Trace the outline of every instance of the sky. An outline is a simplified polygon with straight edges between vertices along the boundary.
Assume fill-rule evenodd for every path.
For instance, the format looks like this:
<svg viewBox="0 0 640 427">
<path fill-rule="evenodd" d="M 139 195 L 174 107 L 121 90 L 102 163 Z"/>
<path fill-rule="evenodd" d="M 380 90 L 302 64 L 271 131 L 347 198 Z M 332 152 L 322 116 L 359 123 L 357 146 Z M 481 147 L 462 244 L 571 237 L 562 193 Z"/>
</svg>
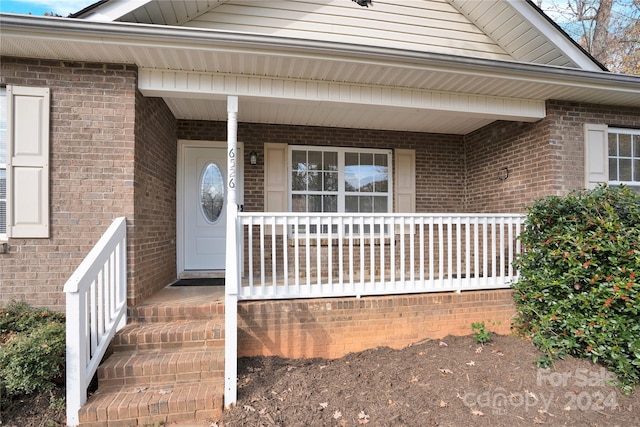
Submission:
<svg viewBox="0 0 640 427">
<path fill-rule="evenodd" d="M 31 14 L 37 16 L 42 16 L 46 13 L 52 13 L 65 17 L 72 13 L 77 12 L 90 5 L 98 0 L 0 0 L 0 12 L 5 13 Z"/>
</svg>

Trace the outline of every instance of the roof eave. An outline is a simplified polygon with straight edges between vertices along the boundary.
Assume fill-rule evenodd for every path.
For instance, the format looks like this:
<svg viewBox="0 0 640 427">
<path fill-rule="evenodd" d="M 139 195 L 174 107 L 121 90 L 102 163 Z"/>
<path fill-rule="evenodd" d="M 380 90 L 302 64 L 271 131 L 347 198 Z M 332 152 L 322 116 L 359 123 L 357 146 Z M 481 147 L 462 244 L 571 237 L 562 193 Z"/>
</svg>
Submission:
<svg viewBox="0 0 640 427">
<path fill-rule="evenodd" d="M 91 37 L 103 44 L 126 42 L 131 45 L 150 45 L 183 46 L 188 45 L 213 47 L 287 55 L 300 55 L 308 57 L 329 57 L 361 62 L 384 63 L 397 66 L 444 68 L 475 74 L 514 76 L 542 81 L 561 82 L 576 86 L 621 87 L 640 89 L 640 77 L 623 74 L 615 74 L 603 71 L 594 71 L 535 64 L 520 63 L 489 59 L 484 59 L 372 46 L 356 45 L 338 42 L 299 39 L 268 35 L 230 32 L 192 28 L 111 22 L 99 22 L 62 18 L 40 17 L 24 15 L 0 14 L 0 33 L 13 34 L 50 39 L 76 37 L 81 41 Z"/>
</svg>

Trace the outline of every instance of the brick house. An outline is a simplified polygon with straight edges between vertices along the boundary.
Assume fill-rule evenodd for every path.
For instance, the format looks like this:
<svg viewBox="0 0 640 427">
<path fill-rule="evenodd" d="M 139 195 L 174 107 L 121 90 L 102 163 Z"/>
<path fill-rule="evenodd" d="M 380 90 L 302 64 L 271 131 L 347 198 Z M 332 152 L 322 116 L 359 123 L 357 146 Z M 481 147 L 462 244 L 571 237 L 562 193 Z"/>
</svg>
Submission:
<svg viewBox="0 0 640 427">
<path fill-rule="evenodd" d="M 501 331 L 506 333 L 513 310 L 508 286 L 518 275 L 509 265 L 519 249 L 516 239 L 525 207 L 538 198 L 604 183 L 640 185 L 640 77 L 608 73 L 530 2 L 379 1 L 367 9 L 347 0 L 250 2 L 242 0 L 196 1 L 102 1 L 67 18 L 0 15 L 0 133 L 0 304 L 16 299 L 69 312 L 63 287 L 115 219 L 126 217 L 126 264 L 122 297 L 131 324 L 150 323 L 148 315 L 169 329 L 174 322 L 210 321 L 212 315 L 224 312 L 237 335 L 226 329 L 226 347 L 239 355 L 274 354 L 297 357 L 332 357 L 378 345 L 402 346 L 426 337 L 468 333 L 471 321 L 502 321 Z M 195 298 L 196 288 L 166 288 L 178 279 L 226 277 L 226 292 L 199 288 L 209 300 L 194 307 L 179 301 L 179 291 Z M 108 424 L 95 410 L 85 409 L 80 421 Z M 235 357 L 226 355 L 227 381 L 235 377 Z M 136 410 L 137 421 L 167 416 Z M 235 401 L 235 385 L 225 387 L 227 404 Z M 121 332 L 115 341 L 131 343 L 133 332 Z M 220 324 L 204 334 L 220 338 Z M 211 415 L 210 404 L 196 416 Z"/>
</svg>

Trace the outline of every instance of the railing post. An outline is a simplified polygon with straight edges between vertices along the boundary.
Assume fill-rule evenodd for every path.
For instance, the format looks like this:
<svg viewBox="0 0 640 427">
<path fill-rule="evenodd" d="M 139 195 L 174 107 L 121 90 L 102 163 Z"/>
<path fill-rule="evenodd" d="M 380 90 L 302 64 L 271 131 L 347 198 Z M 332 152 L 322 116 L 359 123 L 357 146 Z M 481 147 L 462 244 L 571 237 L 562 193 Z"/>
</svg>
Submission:
<svg viewBox="0 0 640 427">
<path fill-rule="evenodd" d="M 66 294 L 66 337 L 67 344 L 66 349 L 66 398 L 67 426 L 75 426 L 79 425 L 79 416 L 78 411 L 83 406 L 86 401 L 86 368 L 87 364 L 86 343 L 87 338 L 86 327 L 86 320 L 83 315 L 86 310 L 86 302 L 84 293 L 75 292 Z"/>
<path fill-rule="evenodd" d="M 237 96 L 228 96 L 227 104 L 228 121 L 227 125 L 228 135 L 228 157 L 227 161 L 228 165 L 227 190 L 228 197 L 227 204 L 225 281 L 225 374 L 224 403 L 225 407 L 230 407 L 236 403 L 237 395 L 237 308 L 239 285 L 237 231 L 238 212 L 237 197 L 237 186 L 238 182 L 237 171 L 237 162 L 243 160 L 238 158 L 237 145 L 237 130 L 238 100 Z"/>
</svg>

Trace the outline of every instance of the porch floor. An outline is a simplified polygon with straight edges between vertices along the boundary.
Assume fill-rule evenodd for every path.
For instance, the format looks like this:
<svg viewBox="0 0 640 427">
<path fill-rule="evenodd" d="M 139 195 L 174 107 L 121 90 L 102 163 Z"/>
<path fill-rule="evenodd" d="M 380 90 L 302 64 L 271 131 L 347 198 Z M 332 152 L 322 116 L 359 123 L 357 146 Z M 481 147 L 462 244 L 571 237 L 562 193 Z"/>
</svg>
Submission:
<svg viewBox="0 0 640 427">
<path fill-rule="evenodd" d="M 179 286 L 175 287 L 167 286 L 149 297 L 141 306 L 150 305 L 162 305 L 166 303 L 177 304 L 192 304 L 207 303 L 213 301 L 224 301 L 224 286 Z"/>
</svg>

